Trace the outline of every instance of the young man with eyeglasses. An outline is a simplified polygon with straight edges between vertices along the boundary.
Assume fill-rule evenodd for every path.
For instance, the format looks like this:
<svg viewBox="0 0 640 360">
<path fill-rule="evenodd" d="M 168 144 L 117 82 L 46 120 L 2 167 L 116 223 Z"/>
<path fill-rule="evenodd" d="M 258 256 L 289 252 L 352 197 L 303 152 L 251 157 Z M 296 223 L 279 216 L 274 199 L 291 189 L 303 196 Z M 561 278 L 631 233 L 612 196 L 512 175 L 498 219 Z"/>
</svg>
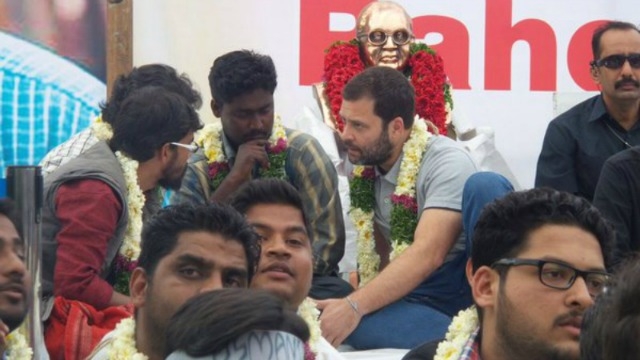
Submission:
<svg viewBox="0 0 640 360">
<path fill-rule="evenodd" d="M 188 145 L 193 141 L 194 132 L 202 126 L 193 107 L 181 96 L 161 87 L 150 86 L 142 88 L 127 96 L 112 120 L 113 136 L 109 142 L 100 141 L 79 156 L 63 165 L 45 178 L 43 217 L 43 295 L 45 299 L 57 296 L 84 302 L 98 309 L 130 303 L 129 296 L 114 290 L 114 260 L 125 239 L 138 239 L 142 221 L 160 209 L 160 203 L 145 203 L 145 197 L 159 186 L 176 189 L 180 186 L 192 148 Z"/>
<path fill-rule="evenodd" d="M 575 106 L 549 123 L 538 162 L 535 183 L 536 187 L 547 186 L 579 195 L 591 201 L 604 162 L 611 156 L 630 147 L 640 145 L 640 126 L 638 122 L 640 115 L 640 29 L 632 23 L 609 21 L 594 31 L 592 39 L 593 60 L 590 64 L 590 72 L 601 93 Z"/>
<path fill-rule="evenodd" d="M 457 354 L 447 359 L 470 359 L 501 360 L 538 359 L 579 360 L 579 340 L 583 315 L 605 289 L 609 275 L 606 269 L 609 264 L 613 235 L 612 228 L 589 202 L 580 197 L 548 188 L 542 188 L 509 194 L 485 207 L 475 227 L 471 259 L 467 264 L 467 274 L 476 306 L 455 317 L 446 339 L 438 345 L 437 354 Z M 404 359 L 432 359 L 434 353 L 422 352 L 418 347 Z"/>
</svg>

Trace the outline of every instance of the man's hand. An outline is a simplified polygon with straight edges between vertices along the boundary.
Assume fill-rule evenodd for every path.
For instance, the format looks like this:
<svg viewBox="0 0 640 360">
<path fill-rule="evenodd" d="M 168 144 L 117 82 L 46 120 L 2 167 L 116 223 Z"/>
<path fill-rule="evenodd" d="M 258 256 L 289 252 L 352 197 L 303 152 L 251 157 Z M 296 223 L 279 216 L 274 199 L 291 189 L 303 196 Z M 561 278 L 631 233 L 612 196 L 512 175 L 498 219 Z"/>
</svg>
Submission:
<svg viewBox="0 0 640 360">
<path fill-rule="evenodd" d="M 268 142 L 267 140 L 251 140 L 239 146 L 233 166 L 229 174 L 236 181 L 244 182 L 249 180 L 251 178 L 252 170 L 257 162 L 261 167 L 265 169 L 269 167 L 269 161 L 266 149 Z"/>
<path fill-rule="evenodd" d="M 7 340 L 6 338 L 9 333 L 9 329 L 7 325 L 3 323 L 1 319 L 0 321 L 0 356 L 2 353 L 3 355 L 7 348 Z"/>
<path fill-rule="evenodd" d="M 346 298 L 340 299 L 316 300 L 317 307 L 322 313 L 320 317 L 322 333 L 326 340 L 332 344 L 332 346 L 337 347 L 351 334 L 358 325 L 361 319 L 361 315 L 350 305 Z"/>
</svg>

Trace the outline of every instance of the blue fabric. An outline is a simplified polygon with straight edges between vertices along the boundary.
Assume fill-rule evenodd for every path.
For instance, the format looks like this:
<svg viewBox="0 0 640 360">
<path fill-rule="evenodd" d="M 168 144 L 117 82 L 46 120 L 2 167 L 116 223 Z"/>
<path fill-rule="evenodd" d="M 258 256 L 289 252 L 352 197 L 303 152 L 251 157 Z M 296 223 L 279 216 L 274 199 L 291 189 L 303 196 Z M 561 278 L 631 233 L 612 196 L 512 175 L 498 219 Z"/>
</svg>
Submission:
<svg viewBox="0 0 640 360">
<path fill-rule="evenodd" d="M 439 268 L 412 292 L 400 300 L 364 317 L 357 328 L 344 342 L 358 350 L 381 348 L 413 348 L 422 343 L 443 338 L 453 316 L 459 311 L 471 305 L 473 301 L 465 272 L 465 265 L 470 253 L 474 225 L 485 205 L 514 190 L 511 184 L 504 176 L 491 172 L 480 172 L 472 175 L 465 183 L 461 208 L 466 241 L 466 251 Z"/>
<path fill-rule="evenodd" d="M 492 172 L 478 172 L 470 177 L 465 184 L 463 192 L 462 205 L 463 227 L 467 238 L 466 248 L 467 258 L 471 255 L 473 232 L 475 225 L 485 205 L 486 205 L 514 190 L 513 186 L 506 178 L 499 174 Z"/>
<path fill-rule="evenodd" d="M 99 103 L 104 100 L 107 86 L 77 66 L 56 54 L 16 37 L 0 32 L 0 142 L 0 178 L 5 178 L 5 167 L 12 165 L 34 165 L 39 163 L 42 158 L 49 150 L 66 140 L 72 135 L 88 126 L 91 121 L 99 112 Z"/>
<path fill-rule="evenodd" d="M 358 350 L 381 348 L 393 348 L 410 349 L 424 342 L 443 338 L 451 321 L 450 317 L 419 302 L 406 297 L 362 318 L 361 322 L 354 332 L 344 342 Z"/>
</svg>

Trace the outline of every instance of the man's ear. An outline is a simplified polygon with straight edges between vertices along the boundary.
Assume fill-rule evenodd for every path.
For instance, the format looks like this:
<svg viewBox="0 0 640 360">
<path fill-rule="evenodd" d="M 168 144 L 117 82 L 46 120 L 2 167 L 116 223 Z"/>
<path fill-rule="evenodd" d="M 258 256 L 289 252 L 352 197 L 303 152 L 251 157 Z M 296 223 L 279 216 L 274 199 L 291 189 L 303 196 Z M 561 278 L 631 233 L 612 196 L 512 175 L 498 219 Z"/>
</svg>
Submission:
<svg viewBox="0 0 640 360">
<path fill-rule="evenodd" d="M 467 280 L 469 284 L 470 286 L 473 278 L 473 267 L 471 258 L 470 257 L 467 261 L 465 271 Z"/>
<path fill-rule="evenodd" d="M 139 308 L 144 306 L 145 301 L 147 293 L 149 286 L 149 280 L 145 270 L 137 266 L 133 271 L 131 275 L 129 287 L 130 297 L 135 308 Z"/>
<path fill-rule="evenodd" d="M 470 284 L 474 301 L 480 308 L 494 307 L 497 301 L 500 283 L 500 276 L 498 272 L 487 266 L 482 266 L 470 277 Z M 469 272 L 466 273 L 469 277 Z"/>
<path fill-rule="evenodd" d="M 210 105 L 212 112 L 216 118 L 221 118 L 221 116 L 222 106 L 217 103 L 213 98 L 210 103 Z"/>
<path fill-rule="evenodd" d="M 599 80 L 600 71 L 599 67 L 595 66 L 596 65 L 592 63 L 590 66 L 590 74 L 592 79 L 596 84 L 600 85 L 600 78 Z"/>
<path fill-rule="evenodd" d="M 404 123 L 402 117 L 395 117 L 388 125 L 388 129 L 391 133 L 392 134 L 398 134 L 402 132 L 404 128 Z"/>
</svg>

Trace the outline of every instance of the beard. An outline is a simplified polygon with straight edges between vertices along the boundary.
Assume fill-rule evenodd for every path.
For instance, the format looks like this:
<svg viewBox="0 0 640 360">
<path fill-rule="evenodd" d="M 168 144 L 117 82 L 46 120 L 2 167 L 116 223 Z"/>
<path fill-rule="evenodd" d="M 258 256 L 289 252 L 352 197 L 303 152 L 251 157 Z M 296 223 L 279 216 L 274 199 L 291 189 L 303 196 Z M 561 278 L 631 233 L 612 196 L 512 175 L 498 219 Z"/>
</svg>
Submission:
<svg viewBox="0 0 640 360">
<path fill-rule="evenodd" d="M 4 324 L 8 327 L 10 332 L 17 328 L 24 320 L 27 314 L 27 307 L 25 303 L 22 310 L 23 311 L 3 311 L 5 310 L 0 311 L 0 318 Z"/>
<path fill-rule="evenodd" d="M 185 163 L 184 167 L 180 170 L 177 165 L 177 158 L 174 162 L 163 171 L 163 177 L 157 182 L 161 187 L 172 190 L 177 191 L 181 188 L 182 180 L 185 174 L 187 169 L 187 165 Z"/>
<path fill-rule="evenodd" d="M 353 147 L 360 151 L 361 154 L 359 158 L 352 159 L 350 156 L 349 159 L 353 164 L 360 165 L 366 165 L 370 166 L 382 164 L 392 155 L 393 150 L 393 146 L 390 141 L 387 131 L 385 130 L 376 141 L 376 142 L 369 146 L 361 148 L 354 147 L 350 142 L 345 142 L 346 147 Z"/>
<path fill-rule="evenodd" d="M 499 298 L 499 310 L 496 315 L 496 334 L 498 347 L 503 354 L 505 358 L 517 360 L 579 360 L 579 353 L 557 347 L 552 344 L 547 340 L 539 338 L 541 334 L 535 330 L 532 326 L 525 325 L 522 320 L 522 316 L 518 312 L 515 305 L 509 302 L 503 288 L 501 288 Z"/>
</svg>

